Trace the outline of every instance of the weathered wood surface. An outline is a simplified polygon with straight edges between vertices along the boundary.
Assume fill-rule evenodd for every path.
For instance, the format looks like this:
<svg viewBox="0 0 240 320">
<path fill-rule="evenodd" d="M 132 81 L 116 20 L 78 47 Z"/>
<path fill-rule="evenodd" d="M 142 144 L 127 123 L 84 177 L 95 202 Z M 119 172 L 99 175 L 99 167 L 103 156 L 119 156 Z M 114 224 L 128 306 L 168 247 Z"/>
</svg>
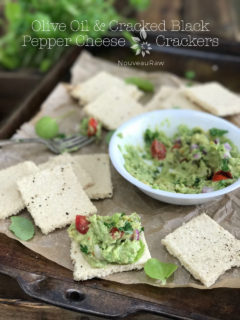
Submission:
<svg viewBox="0 0 240 320">
<path fill-rule="evenodd" d="M 239 315 L 239 308 L 240 290 L 226 289 L 209 290 L 183 289 L 161 289 L 149 286 L 141 285 L 121 285 L 107 281 L 99 280 L 94 279 L 83 283 L 77 288 L 87 296 L 91 296 L 93 300 L 87 300 L 94 304 L 96 308 L 101 308 L 105 303 L 106 309 L 116 310 L 125 298 L 132 307 L 130 299 L 134 299 L 134 303 L 149 306 L 152 304 L 159 307 L 165 314 L 169 313 L 181 317 L 185 317 L 189 319 L 226 319 L 226 317 L 233 320 L 238 319 Z M 42 284 L 41 290 L 51 290 L 56 296 L 56 300 L 58 300 L 58 295 L 61 290 L 65 291 L 70 288 L 76 288 L 76 284 L 72 279 L 72 275 L 70 271 L 63 268 L 25 248 L 21 244 L 0 234 L 0 269 L 7 265 L 8 273 L 14 277 L 22 271 L 29 272 L 29 277 L 25 278 L 25 282 L 30 284 L 35 279 L 35 275 L 39 276 L 43 275 L 48 277 Z M 0 305 L 0 310 L 2 309 L 1 305 L 6 305 L 8 299 L 10 307 L 6 308 L 7 312 L 16 305 L 12 302 L 20 297 L 24 307 L 20 310 L 25 310 L 24 301 L 34 301 L 20 291 L 14 280 L 10 280 L 1 276 L 0 297 L 5 300 Z M 116 295 L 120 298 L 115 300 L 115 305 L 110 300 L 105 300 L 106 295 L 110 298 Z M 84 308 L 90 307 L 83 301 L 79 304 Z M 11 268 L 15 268 L 14 274 Z M 123 310 L 126 306 L 122 305 Z M 31 273 L 35 274 L 32 277 Z"/>
<path fill-rule="evenodd" d="M 138 19 L 143 19 L 148 22 L 161 22 L 161 20 L 166 20 L 166 27 L 171 28 L 171 20 L 179 20 L 183 19 L 184 21 L 193 23 L 198 22 L 201 18 L 207 22 L 210 22 L 211 30 L 210 34 L 219 36 L 222 39 L 234 41 L 240 41 L 240 4 L 239 0 L 211 0 L 213 1 L 205 0 L 164 0 L 151 0 L 151 4 L 147 11 L 138 14 Z"/>
</svg>

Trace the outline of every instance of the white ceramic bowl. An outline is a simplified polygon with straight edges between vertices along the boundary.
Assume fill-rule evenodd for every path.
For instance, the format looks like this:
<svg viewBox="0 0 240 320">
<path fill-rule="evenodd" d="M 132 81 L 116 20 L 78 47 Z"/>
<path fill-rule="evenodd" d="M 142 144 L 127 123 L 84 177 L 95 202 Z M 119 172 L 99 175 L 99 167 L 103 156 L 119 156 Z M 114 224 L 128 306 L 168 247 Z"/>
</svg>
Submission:
<svg viewBox="0 0 240 320">
<path fill-rule="evenodd" d="M 205 130 L 215 127 L 221 129 L 228 130 L 227 136 L 238 148 L 240 151 L 240 129 L 226 120 L 203 112 L 188 110 L 182 110 L 173 109 L 169 110 L 160 110 L 142 114 L 125 123 L 117 129 L 111 139 L 109 147 L 109 152 L 111 161 L 116 170 L 127 180 L 138 188 L 143 192 L 153 198 L 161 201 L 173 204 L 186 205 L 201 204 L 215 199 L 240 187 L 240 180 L 227 187 L 220 190 L 207 193 L 195 194 L 186 194 L 169 192 L 156 189 L 154 189 L 133 177 L 124 167 L 124 159 L 119 147 L 120 146 L 124 151 L 124 146 L 128 144 L 137 145 L 143 145 L 143 132 L 148 128 L 156 129 L 156 126 L 162 129 L 166 134 L 170 136 L 176 132 L 177 128 L 180 124 L 184 124 L 191 128 L 198 126 Z M 122 134 L 122 138 L 118 136 L 120 132 Z"/>
</svg>

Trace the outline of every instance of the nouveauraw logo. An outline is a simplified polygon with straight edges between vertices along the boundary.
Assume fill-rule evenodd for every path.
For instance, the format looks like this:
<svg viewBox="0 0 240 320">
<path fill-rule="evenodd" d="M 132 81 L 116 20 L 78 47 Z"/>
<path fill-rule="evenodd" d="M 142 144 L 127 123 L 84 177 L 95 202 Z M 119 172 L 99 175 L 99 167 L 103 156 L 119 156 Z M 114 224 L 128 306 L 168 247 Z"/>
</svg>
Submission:
<svg viewBox="0 0 240 320">
<path fill-rule="evenodd" d="M 136 43 L 130 47 L 134 50 L 135 50 L 135 54 L 137 55 L 141 55 L 140 54 L 144 57 L 146 54 L 150 54 L 150 50 L 152 50 L 151 44 L 146 41 L 147 37 L 147 34 L 143 27 L 142 29 L 141 27 L 140 32 L 140 37 L 134 37 L 133 35 L 132 40 Z"/>
</svg>

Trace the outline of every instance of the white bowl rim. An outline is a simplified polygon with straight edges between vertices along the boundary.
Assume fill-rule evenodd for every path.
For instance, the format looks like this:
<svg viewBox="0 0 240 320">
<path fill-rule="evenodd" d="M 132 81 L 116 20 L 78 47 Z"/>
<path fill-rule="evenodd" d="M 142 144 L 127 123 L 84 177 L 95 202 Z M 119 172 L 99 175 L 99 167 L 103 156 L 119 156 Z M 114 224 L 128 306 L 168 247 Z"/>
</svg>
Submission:
<svg viewBox="0 0 240 320">
<path fill-rule="evenodd" d="M 175 113 L 184 114 L 188 113 L 193 115 L 200 115 L 201 117 L 205 117 L 209 119 L 214 119 L 220 122 L 224 123 L 233 130 L 238 130 L 240 136 L 240 128 L 239 128 L 230 122 L 226 120 L 207 113 L 206 112 L 184 109 L 169 109 L 167 110 L 158 110 L 144 113 L 137 116 L 131 119 L 123 124 L 116 130 L 111 138 L 109 146 L 109 155 L 112 163 L 115 169 L 127 180 L 137 187 L 146 191 L 147 192 L 152 193 L 159 196 L 163 196 L 172 199 L 176 199 L 197 200 L 214 198 L 218 197 L 235 190 L 240 187 L 240 178 L 235 182 L 229 186 L 225 188 L 219 190 L 206 193 L 195 194 L 191 194 L 177 193 L 166 191 L 159 189 L 155 189 L 140 181 L 131 175 L 123 166 L 119 166 L 116 160 L 116 158 L 113 150 L 115 142 L 117 143 L 118 134 L 123 132 L 126 127 L 131 125 L 135 122 L 144 118 L 149 114 L 159 113 L 164 114 Z"/>
</svg>

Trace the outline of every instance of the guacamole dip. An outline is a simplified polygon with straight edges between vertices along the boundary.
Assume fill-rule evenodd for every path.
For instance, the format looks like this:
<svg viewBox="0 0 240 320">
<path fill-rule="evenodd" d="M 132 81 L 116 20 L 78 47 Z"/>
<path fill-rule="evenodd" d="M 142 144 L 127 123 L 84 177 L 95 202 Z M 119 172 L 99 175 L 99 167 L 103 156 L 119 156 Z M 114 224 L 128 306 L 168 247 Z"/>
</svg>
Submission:
<svg viewBox="0 0 240 320">
<path fill-rule="evenodd" d="M 157 129 L 153 130 L 147 129 L 144 133 L 144 147 L 127 145 L 123 151 L 123 155 L 125 160 L 125 168 L 131 175 L 153 188 L 167 191 L 187 194 L 204 193 L 224 188 L 237 180 L 240 176 L 240 154 L 236 146 L 225 135 L 228 131 L 215 128 L 211 129 L 207 132 L 198 127 L 191 129 L 184 125 L 181 125 L 175 134 L 171 137 L 166 136 L 164 132 Z"/>
<path fill-rule="evenodd" d="M 140 235 L 143 230 L 138 214 L 134 213 L 130 215 L 126 215 L 123 213 L 116 213 L 111 216 L 105 216 L 93 215 L 88 217 L 79 215 L 76 216 L 76 221 L 69 227 L 68 232 L 70 237 L 79 244 L 79 248 L 90 265 L 96 268 L 101 268 L 109 264 L 131 264 L 139 260 L 143 253 L 145 248 L 145 246 L 141 240 Z"/>
</svg>

